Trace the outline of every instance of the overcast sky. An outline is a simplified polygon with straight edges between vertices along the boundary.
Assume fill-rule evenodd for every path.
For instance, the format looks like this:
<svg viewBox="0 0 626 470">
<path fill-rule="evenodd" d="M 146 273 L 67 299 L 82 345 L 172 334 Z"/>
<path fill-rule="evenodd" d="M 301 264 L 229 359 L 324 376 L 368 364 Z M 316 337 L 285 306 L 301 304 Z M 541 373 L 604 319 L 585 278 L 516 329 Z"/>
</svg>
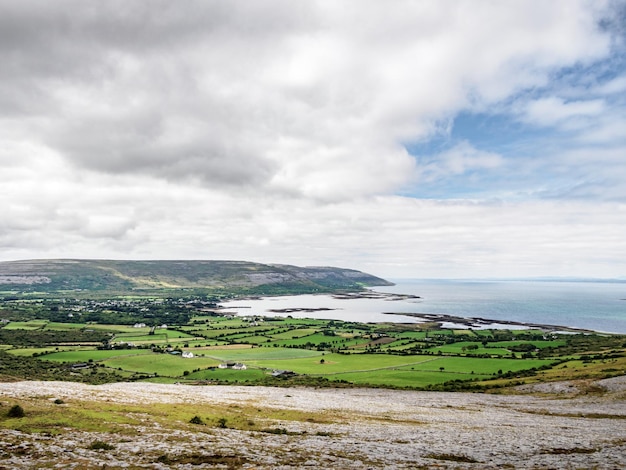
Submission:
<svg viewBox="0 0 626 470">
<path fill-rule="evenodd" d="M 360 269 L 383 277 L 450 278 L 549 276 L 626 277 L 626 1 L 454 1 L 292 1 L 192 1 L 0 0 L 0 260 L 43 258 L 180 259 L 231 259 L 303 265 L 330 265 Z"/>
</svg>

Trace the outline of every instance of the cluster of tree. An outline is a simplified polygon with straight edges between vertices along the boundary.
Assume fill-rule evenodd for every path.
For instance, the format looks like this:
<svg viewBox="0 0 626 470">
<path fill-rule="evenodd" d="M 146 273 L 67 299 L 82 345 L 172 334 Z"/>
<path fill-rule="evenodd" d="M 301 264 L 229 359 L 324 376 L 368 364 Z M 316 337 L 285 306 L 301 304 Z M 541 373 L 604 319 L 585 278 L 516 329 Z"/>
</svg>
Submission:
<svg viewBox="0 0 626 470">
<path fill-rule="evenodd" d="M 15 346 L 37 346 L 54 345 L 64 343 L 99 343 L 108 341 L 109 335 L 105 332 L 94 330 L 81 329 L 60 331 L 50 330 L 38 330 L 6 329 L 4 328 L 0 330 L 0 344 L 9 344 Z"/>
<path fill-rule="evenodd" d="M 72 299 L 50 300 L 39 300 L 26 303 L 12 300 L 0 301 L 0 317 L 13 321 L 26 321 L 36 319 L 40 319 L 64 323 L 86 322 L 117 324 L 122 324 L 126 325 L 141 322 L 151 325 L 159 325 L 165 323 L 169 325 L 187 325 L 194 314 L 200 313 L 207 314 L 206 309 L 218 306 L 214 298 L 202 299 L 198 298 L 182 299 L 170 299 L 127 301 L 117 301 L 113 300 L 103 301 Z"/>
<path fill-rule="evenodd" d="M 80 322 L 88 322 L 110 324 L 131 325 L 137 323 L 145 323 L 150 326 L 155 326 L 163 324 L 174 325 L 184 325 L 188 323 L 193 313 L 187 310 L 183 311 L 146 311 L 135 313 L 131 312 L 108 310 L 101 310 L 99 311 L 87 312 L 80 316 Z"/>
</svg>

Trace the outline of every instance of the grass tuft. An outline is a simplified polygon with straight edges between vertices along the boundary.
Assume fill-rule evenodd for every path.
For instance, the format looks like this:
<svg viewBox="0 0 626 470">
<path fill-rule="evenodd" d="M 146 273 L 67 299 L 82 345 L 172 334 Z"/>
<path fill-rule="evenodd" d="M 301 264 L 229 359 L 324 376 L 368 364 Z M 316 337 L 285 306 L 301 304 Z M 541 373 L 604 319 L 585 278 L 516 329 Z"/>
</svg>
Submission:
<svg viewBox="0 0 626 470">
<path fill-rule="evenodd" d="M 585 448 L 575 447 L 573 448 L 555 448 L 543 450 L 541 453 L 544 454 L 558 455 L 579 454 L 589 454 L 593 453 L 598 452 L 598 449 L 592 448 Z"/>
<path fill-rule="evenodd" d="M 447 453 L 430 453 L 424 457 L 437 460 L 452 461 L 456 462 L 473 463 L 478 463 L 478 461 L 470 457 L 463 455 L 459 455 Z"/>
<path fill-rule="evenodd" d="M 115 449 L 115 446 L 111 444 L 101 441 L 97 440 L 93 442 L 88 446 L 88 449 L 93 450 L 111 450 Z"/>
</svg>

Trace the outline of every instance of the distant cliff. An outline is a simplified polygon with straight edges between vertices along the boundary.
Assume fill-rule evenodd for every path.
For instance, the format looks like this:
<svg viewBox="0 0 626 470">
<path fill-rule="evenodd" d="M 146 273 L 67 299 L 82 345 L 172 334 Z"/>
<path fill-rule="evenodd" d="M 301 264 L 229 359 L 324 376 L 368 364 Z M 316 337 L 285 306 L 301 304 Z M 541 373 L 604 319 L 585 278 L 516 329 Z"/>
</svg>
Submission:
<svg viewBox="0 0 626 470">
<path fill-rule="evenodd" d="M 242 261 L 196 260 L 167 261 L 157 260 L 147 261 L 58 259 L 54 260 L 32 260 L 0 262 L 0 291 L 41 292 L 48 293 L 74 291 L 112 292 L 143 291 L 167 291 L 185 289 L 192 289 L 217 292 L 230 290 L 236 293 L 260 293 L 258 294 L 349 291 L 359 290 L 369 286 L 392 285 L 388 281 L 356 270 L 332 267 L 303 267 L 275 264 L 264 264 Z"/>
</svg>

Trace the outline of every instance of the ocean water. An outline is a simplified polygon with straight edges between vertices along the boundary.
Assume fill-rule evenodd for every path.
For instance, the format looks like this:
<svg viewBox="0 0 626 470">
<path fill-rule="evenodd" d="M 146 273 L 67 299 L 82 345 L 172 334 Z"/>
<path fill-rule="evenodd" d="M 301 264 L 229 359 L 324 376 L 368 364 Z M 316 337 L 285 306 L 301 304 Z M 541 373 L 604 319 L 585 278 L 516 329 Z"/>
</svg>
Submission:
<svg viewBox="0 0 626 470">
<path fill-rule="evenodd" d="M 378 292 L 417 295 L 421 298 L 393 301 L 381 299 L 337 299 L 327 295 L 310 295 L 275 297 L 223 303 L 228 309 L 241 315 L 270 315 L 332 319 L 361 322 L 418 322 L 422 320 L 401 314 L 413 313 L 447 314 L 462 317 L 478 317 L 490 320 L 545 324 L 615 333 L 626 333 L 626 282 L 567 282 L 545 281 L 427 280 L 404 280 L 394 280 L 395 286 L 372 288 Z M 295 309 L 289 312 L 273 312 L 273 310 Z M 296 309 L 325 309 L 329 310 L 303 311 Z"/>
<path fill-rule="evenodd" d="M 490 319 L 556 325 L 606 332 L 626 334 L 626 282 L 593 282 L 527 281 L 488 281 L 396 280 L 396 285 L 379 289 L 384 292 L 415 294 L 422 297 L 419 308 L 422 313 L 445 313 L 463 317 L 481 317 Z"/>
</svg>

